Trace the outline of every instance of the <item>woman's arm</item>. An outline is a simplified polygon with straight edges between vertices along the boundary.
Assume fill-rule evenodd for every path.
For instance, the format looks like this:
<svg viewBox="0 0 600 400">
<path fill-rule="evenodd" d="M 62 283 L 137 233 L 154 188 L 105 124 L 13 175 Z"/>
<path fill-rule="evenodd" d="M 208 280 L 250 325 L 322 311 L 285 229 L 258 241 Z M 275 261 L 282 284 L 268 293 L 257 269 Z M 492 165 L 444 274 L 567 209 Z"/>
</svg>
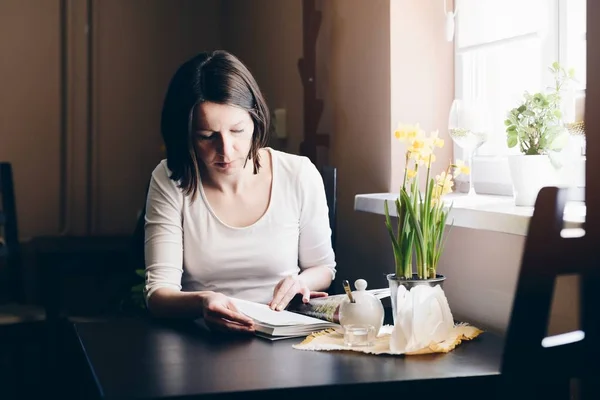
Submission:
<svg viewBox="0 0 600 400">
<path fill-rule="evenodd" d="M 154 293 L 148 303 L 148 305 L 154 315 L 162 317 L 175 317 L 196 319 L 202 316 L 207 324 L 211 329 L 225 331 L 254 332 L 254 323 L 252 319 L 240 313 L 235 306 L 231 299 L 222 294 L 210 291 L 186 292 L 178 292 L 168 288 L 159 288 Z"/>
<path fill-rule="evenodd" d="M 146 302 L 150 311 L 161 308 L 161 303 L 164 297 L 160 296 L 155 300 L 150 301 L 158 289 L 164 288 L 172 292 L 181 292 L 181 279 L 183 272 L 183 234 L 182 219 L 183 195 L 177 186 L 169 177 L 169 172 L 165 164 L 161 162 L 153 172 L 150 183 L 146 203 L 144 255 L 145 253 L 145 282 L 144 293 Z M 198 313 L 202 309 L 198 307 Z"/>
<path fill-rule="evenodd" d="M 312 267 L 304 270 L 300 273 L 299 277 L 307 286 L 311 291 L 324 291 L 328 289 L 331 284 L 332 280 L 332 272 L 330 267 L 326 266 L 319 266 L 315 267 Z"/>
<path fill-rule="evenodd" d="M 146 269 L 145 278 L 146 282 L 144 290 L 149 311 L 154 315 L 160 317 L 174 317 L 195 318 L 204 317 L 209 326 L 219 329 L 242 331 L 253 331 L 253 323 L 251 319 L 239 313 L 231 300 L 225 295 L 211 291 L 189 292 L 181 292 L 181 279 L 183 272 L 183 227 L 182 220 L 183 194 L 170 178 L 165 165 L 161 164 L 153 172 L 148 192 L 145 222 L 145 257 Z"/>
<path fill-rule="evenodd" d="M 315 166 L 309 159 L 305 158 L 303 162 L 303 167 L 298 177 L 301 203 L 301 211 L 299 229 L 299 265 L 302 271 L 300 276 L 305 279 L 311 290 L 324 290 L 328 288 L 335 277 L 336 269 L 335 255 L 332 246 L 331 237 L 332 233 L 329 218 L 329 213 L 323 180 L 321 175 Z M 313 268 L 318 268 L 319 272 L 310 272 Z M 329 273 L 328 278 L 324 271 Z"/>
<path fill-rule="evenodd" d="M 203 303 L 210 292 L 183 292 L 164 287 L 161 287 L 154 291 L 151 297 L 147 301 L 148 308 L 155 316 L 163 318 L 175 317 L 196 319 L 203 316 Z"/>
</svg>

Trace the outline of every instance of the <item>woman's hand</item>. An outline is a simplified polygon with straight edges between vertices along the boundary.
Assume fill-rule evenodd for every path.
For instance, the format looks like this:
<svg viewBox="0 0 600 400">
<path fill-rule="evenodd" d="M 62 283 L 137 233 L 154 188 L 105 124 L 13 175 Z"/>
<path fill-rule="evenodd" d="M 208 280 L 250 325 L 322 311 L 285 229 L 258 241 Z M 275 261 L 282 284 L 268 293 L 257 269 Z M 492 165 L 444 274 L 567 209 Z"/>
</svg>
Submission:
<svg viewBox="0 0 600 400">
<path fill-rule="evenodd" d="M 279 311 L 283 310 L 289 303 L 293 299 L 296 294 L 302 294 L 302 299 L 303 303 L 307 303 L 310 298 L 325 297 L 329 295 L 325 292 L 311 291 L 307 284 L 298 276 L 288 276 L 280 281 L 275 287 L 272 300 L 268 304 L 271 309 Z"/>
<path fill-rule="evenodd" d="M 239 312 L 230 298 L 220 293 L 211 293 L 202 297 L 202 304 L 204 320 L 211 330 L 245 332 L 254 332 L 254 323 L 252 319 Z"/>
</svg>

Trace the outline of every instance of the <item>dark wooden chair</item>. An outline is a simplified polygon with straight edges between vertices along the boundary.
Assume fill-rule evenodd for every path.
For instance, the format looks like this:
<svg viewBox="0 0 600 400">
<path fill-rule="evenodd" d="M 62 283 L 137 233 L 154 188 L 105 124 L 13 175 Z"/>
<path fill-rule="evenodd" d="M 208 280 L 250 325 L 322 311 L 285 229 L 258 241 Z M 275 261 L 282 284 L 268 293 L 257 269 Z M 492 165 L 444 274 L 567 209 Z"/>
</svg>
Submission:
<svg viewBox="0 0 600 400">
<path fill-rule="evenodd" d="M 21 252 L 18 233 L 17 217 L 13 177 L 11 163 L 0 163 L 0 318 L 0 398 L 28 398 L 41 395 L 41 391 L 36 391 L 36 386 L 40 388 L 45 366 L 44 357 L 46 353 L 45 314 L 43 308 L 24 303 L 25 292 L 24 288 Z"/>
<path fill-rule="evenodd" d="M 329 220 L 332 233 L 331 239 L 334 252 L 336 247 L 336 229 L 337 207 L 337 168 L 330 166 L 321 166 L 319 169 L 324 182 L 325 191 L 329 213 Z"/>
<path fill-rule="evenodd" d="M 16 204 L 12 168 L 10 163 L 2 162 L 0 166 L 0 196 L 1 200 L 0 207 L 0 285 L 3 289 L 0 294 L 0 326 L 4 325 L 27 322 L 45 320 L 45 314 L 40 307 L 31 306 L 24 303 L 25 294 L 23 276 L 21 250 L 19 240 Z"/>
<path fill-rule="evenodd" d="M 600 275 L 598 245 L 590 235 L 579 237 L 563 237 L 563 215 L 568 193 L 566 189 L 548 187 L 542 189 L 538 196 L 525 245 L 517 287 L 508 329 L 502 367 L 503 388 L 507 392 L 500 398 L 555 399 L 570 399 L 570 387 L 573 380 L 579 383 L 580 400 L 600 399 L 598 376 L 600 370 L 598 322 L 600 318 L 599 303 L 597 293 L 600 289 Z M 562 274 L 579 274 L 581 278 L 581 330 L 547 337 L 547 329 L 556 277 Z"/>
</svg>

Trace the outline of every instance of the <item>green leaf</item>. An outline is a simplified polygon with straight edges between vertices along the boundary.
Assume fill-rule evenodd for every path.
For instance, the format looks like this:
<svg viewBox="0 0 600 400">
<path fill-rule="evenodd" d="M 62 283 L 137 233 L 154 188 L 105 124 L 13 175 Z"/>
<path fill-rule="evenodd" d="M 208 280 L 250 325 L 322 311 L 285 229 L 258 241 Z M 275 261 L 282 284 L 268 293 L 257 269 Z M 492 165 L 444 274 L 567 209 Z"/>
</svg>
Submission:
<svg viewBox="0 0 600 400">
<path fill-rule="evenodd" d="M 517 135 L 514 135 L 510 134 L 508 135 L 507 136 L 507 145 L 510 149 L 511 148 L 515 147 L 518 143 Z"/>
<path fill-rule="evenodd" d="M 143 291 L 145 284 L 143 283 L 139 284 L 138 284 L 131 287 L 131 292 L 137 293 L 138 292 L 143 292 Z"/>
<path fill-rule="evenodd" d="M 522 112 L 523 115 L 529 117 L 535 117 L 535 113 L 532 111 L 528 109 Z"/>
<path fill-rule="evenodd" d="M 412 251 L 414 243 L 414 236 L 415 238 L 414 231 L 409 234 L 404 242 L 405 244 L 402 249 L 403 254 L 406 254 L 407 256 L 404 260 L 402 267 L 401 276 L 408 278 L 412 278 Z"/>
<path fill-rule="evenodd" d="M 410 216 L 411 223 L 415 232 L 417 241 L 417 254 L 423 248 L 424 240 L 421 228 L 418 222 L 418 219 L 415 210 L 412 206 L 408 205 L 407 208 L 408 213 Z M 404 189 L 401 193 L 402 200 L 406 204 L 410 204 L 410 199 Z"/>
<path fill-rule="evenodd" d="M 391 224 L 391 220 L 389 215 L 389 211 L 387 203 L 387 199 L 384 202 L 385 223 L 386 226 L 392 242 L 392 244 L 396 243 L 397 239 L 394 235 L 393 229 Z"/>
<path fill-rule="evenodd" d="M 552 138 L 547 145 L 547 149 L 554 151 L 558 151 L 563 149 L 568 143 L 568 141 L 569 137 L 567 131 L 562 129 L 559 129 L 559 130 Z"/>
<path fill-rule="evenodd" d="M 407 253 L 404 249 L 406 240 L 404 234 L 404 229 L 400 230 L 396 238 L 392 226 L 391 219 L 389 213 L 389 209 L 387 204 L 387 200 L 385 200 L 384 203 L 385 223 L 392 246 L 396 267 L 396 274 L 400 274 L 407 257 Z M 401 208 L 400 202 L 397 198 L 395 202 L 397 209 Z"/>
<path fill-rule="evenodd" d="M 405 219 L 406 212 L 404 208 L 401 203 L 400 198 L 396 198 L 395 203 L 398 221 L 397 228 L 398 235 L 400 238 L 400 235 L 404 233 L 409 227 L 406 222 L 406 217 Z"/>
<path fill-rule="evenodd" d="M 139 269 L 135 270 L 136 275 L 140 277 L 145 278 L 145 269 Z"/>
</svg>

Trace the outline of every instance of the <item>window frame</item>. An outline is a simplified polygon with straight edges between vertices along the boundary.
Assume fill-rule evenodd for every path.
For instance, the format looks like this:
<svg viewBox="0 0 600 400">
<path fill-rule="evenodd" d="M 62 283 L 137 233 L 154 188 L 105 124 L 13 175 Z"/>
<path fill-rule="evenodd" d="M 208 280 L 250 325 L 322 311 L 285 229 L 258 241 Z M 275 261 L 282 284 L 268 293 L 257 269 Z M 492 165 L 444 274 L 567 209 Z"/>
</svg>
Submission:
<svg viewBox="0 0 600 400">
<path fill-rule="evenodd" d="M 456 179 L 456 189 L 460 192 L 468 192 L 469 184 L 468 179 L 473 179 L 473 183 L 476 193 L 496 195 L 511 196 L 513 193 L 507 155 L 481 155 L 475 154 L 473 158 L 473 174 L 469 176 L 461 176 Z M 541 65 L 544 79 L 546 83 L 547 67 L 555 60 L 564 63 L 567 58 L 568 29 L 567 24 L 568 0 L 548 0 L 549 14 L 548 31 L 544 38 Z M 465 86 L 462 81 L 462 73 L 459 56 L 466 49 L 458 47 L 459 40 L 454 39 L 454 71 L 455 97 L 459 99 Z M 513 40 L 525 40 L 536 33 L 520 34 L 510 37 L 468 47 L 475 47 L 479 50 L 494 47 Z M 455 9 L 457 30 L 460 23 L 462 0 L 457 0 Z M 454 144 L 453 149 L 455 158 L 467 159 L 466 154 L 462 149 Z M 586 162 L 583 155 L 581 161 Z"/>
</svg>

